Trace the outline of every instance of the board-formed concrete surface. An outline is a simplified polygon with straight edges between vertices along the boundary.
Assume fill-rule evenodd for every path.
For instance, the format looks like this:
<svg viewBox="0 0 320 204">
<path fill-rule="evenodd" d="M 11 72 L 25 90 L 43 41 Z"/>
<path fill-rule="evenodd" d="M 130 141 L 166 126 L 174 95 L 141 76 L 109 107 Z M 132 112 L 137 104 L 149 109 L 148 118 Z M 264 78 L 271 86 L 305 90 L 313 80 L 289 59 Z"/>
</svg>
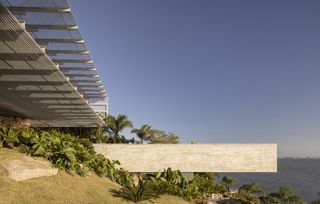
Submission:
<svg viewBox="0 0 320 204">
<path fill-rule="evenodd" d="M 277 144 L 95 144 L 94 146 L 97 153 L 99 153 L 112 160 L 120 160 L 121 166 L 132 172 L 158 172 L 170 167 L 174 169 L 178 169 L 182 172 L 277 172 Z"/>
</svg>

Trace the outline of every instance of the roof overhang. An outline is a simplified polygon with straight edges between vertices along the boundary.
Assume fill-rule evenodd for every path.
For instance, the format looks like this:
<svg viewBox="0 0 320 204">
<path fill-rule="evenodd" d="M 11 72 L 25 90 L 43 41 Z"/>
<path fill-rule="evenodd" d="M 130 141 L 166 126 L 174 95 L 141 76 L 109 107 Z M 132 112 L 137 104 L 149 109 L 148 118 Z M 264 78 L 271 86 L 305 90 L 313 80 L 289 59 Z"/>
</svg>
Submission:
<svg viewBox="0 0 320 204">
<path fill-rule="evenodd" d="M 77 127 L 95 127 L 104 125 L 103 118 L 89 105 L 88 100 L 98 97 L 102 97 L 106 98 L 106 94 L 101 88 L 102 84 L 97 74 L 92 74 L 87 67 L 82 70 L 88 70 L 91 74 L 87 74 L 84 72 L 72 73 L 72 67 L 66 68 L 65 75 L 56 62 L 71 63 L 91 63 L 91 59 L 83 60 L 71 59 L 63 61 L 57 58 L 53 59 L 49 57 L 44 48 L 39 45 L 39 43 L 63 42 L 83 43 L 83 39 L 38 39 L 26 30 L 32 28 L 37 30 L 42 29 L 63 29 L 63 26 L 27 26 L 13 15 L 8 8 L 7 2 L 0 1 L 0 85 L 1 89 L 0 94 L 0 114 L 31 119 L 33 126 Z M 21 14 L 28 12 L 58 12 L 69 13 L 71 9 L 65 8 L 52 8 L 42 9 L 39 7 L 35 8 L 19 7 L 12 7 L 11 11 Z M 89 54 L 86 50 L 82 51 L 76 50 L 54 50 L 48 53 L 77 54 Z M 87 87 L 97 87 L 97 92 L 89 91 L 86 95 Z M 87 83 L 87 86 L 84 83 L 79 90 L 74 86 L 83 82 Z M 81 78 L 85 76 L 85 80 Z"/>
</svg>

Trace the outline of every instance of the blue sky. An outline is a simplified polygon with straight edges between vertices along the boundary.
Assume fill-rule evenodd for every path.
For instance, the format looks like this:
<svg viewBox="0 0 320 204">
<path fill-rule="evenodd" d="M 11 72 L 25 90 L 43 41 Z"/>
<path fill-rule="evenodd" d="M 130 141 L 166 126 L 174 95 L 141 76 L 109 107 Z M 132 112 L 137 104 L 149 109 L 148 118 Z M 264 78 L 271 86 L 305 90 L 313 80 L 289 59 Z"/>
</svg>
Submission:
<svg viewBox="0 0 320 204">
<path fill-rule="evenodd" d="M 85 1 L 71 0 L 71 6 L 91 54 L 106 87 L 110 98 L 110 114 L 127 114 L 137 128 L 146 123 L 158 128 L 173 132 L 179 135 L 183 143 L 194 141 L 201 143 L 278 143 L 280 155 L 320 156 L 320 7 L 320 1 L 272 0 L 265 1 L 233 0 L 216 1 L 212 0 L 125 0 Z"/>
</svg>

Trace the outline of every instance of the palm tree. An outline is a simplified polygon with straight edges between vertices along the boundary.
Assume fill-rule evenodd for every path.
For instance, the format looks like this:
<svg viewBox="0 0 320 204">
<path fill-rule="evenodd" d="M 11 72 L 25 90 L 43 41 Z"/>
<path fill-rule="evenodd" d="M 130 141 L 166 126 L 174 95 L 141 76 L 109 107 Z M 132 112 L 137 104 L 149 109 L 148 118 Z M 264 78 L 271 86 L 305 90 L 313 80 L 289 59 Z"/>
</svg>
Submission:
<svg viewBox="0 0 320 204">
<path fill-rule="evenodd" d="M 138 129 L 136 128 L 132 129 L 131 133 L 135 133 L 136 134 L 139 139 L 140 137 L 140 143 L 143 144 L 144 140 L 148 140 L 152 137 L 157 133 L 160 131 L 153 129 L 152 128 L 150 125 L 145 124 L 141 126 L 142 127 Z"/>
<path fill-rule="evenodd" d="M 106 122 L 105 120 L 106 125 L 105 129 L 107 133 L 111 135 L 115 141 L 120 141 L 120 143 L 123 139 L 125 137 L 119 134 L 124 130 L 124 129 L 132 127 L 132 123 L 128 118 L 126 115 L 119 114 L 117 117 L 110 115 L 106 118 Z"/>
<path fill-rule="evenodd" d="M 167 133 L 163 131 L 159 131 L 156 135 L 155 133 L 154 136 L 149 138 L 149 143 L 152 144 L 175 144 L 179 143 L 179 137 L 173 133 Z"/>
</svg>

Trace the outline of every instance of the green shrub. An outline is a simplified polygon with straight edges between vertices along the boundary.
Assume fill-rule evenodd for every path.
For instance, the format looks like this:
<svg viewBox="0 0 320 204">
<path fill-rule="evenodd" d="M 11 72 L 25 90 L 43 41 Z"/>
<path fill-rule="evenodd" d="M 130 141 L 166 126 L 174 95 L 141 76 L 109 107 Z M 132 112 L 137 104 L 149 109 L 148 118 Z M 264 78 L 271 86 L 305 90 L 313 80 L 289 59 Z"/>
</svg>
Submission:
<svg viewBox="0 0 320 204">
<path fill-rule="evenodd" d="M 236 200 L 241 201 L 241 203 L 259 204 L 261 203 L 259 197 L 258 197 L 255 195 L 251 193 L 244 191 L 240 191 L 235 194 L 237 195 L 231 196 Z"/>
<path fill-rule="evenodd" d="M 0 127 L 0 140 L 1 146 L 12 148 L 17 145 L 19 144 L 19 142 L 16 129 L 14 129 L 2 127 L 1 129 Z"/>
<path fill-rule="evenodd" d="M 118 169 L 114 166 L 119 165 L 120 165 L 120 162 L 116 160 L 117 161 L 111 161 L 100 154 L 94 154 L 93 158 L 89 164 L 90 168 L 100 176 L 105 176 L 114 181 L 120 184 L 128 183 L 127 182 L 131 180 L 131 175 L 126 171 L 123 169 L 122 168 Z"/>
<path fill-rule="evenodd" d="M 238 191 L 229 195 L 235 200 L 237 200 L 243 203 L 247 203 L 260 204 L 261 202 L 259 198 L 260 195 L 264 195 L 262 196 L 265 197 L 265 194 L 260 187 L 256 183 L 252 183 L 250 184 L 246 184 L 240 187 Z M 271 203 L 271 200 L 270 201 Z"/>
<path fill-rule="evenodd" d="M 159 172 L 155 174 L 154 175 L 149 177 L 150 181 L 151 185 L 152 183 L 152 188 L 154 192 L 156 195 L 160 195 L 168 193 L 168 194 L 170 193 L 170 189 L 172 188 L 168 181 L 163 177 L 163 173 Z"/>
<path fill-rule="evenodd" d="M 216 185 L 213 179 L 211 179 L 205 176 L 195 175 L 193 179 L 191 180 L 190 185 L 192 185 L 196 187 L 196 189 L 198 192 L 194 197 L 196 196 L 197 198 L 204 197 L 211 197 L 211 196 L 215 191 L 216 190 L 215 187 Z"/>
<path fill-rule="evenodd" d="M 271 196 L 267 195 L 269 196 L 261 197 L 260 196 L 260 200 L 262 204 L 281 204 L 281 200 L 275 197 Z"/>
<path fill-rule="evenodd" d="M 122 180 L 128 179 L 124 172 L 124 170 L 117 170 L 115 166 L 121 164 L 117 161 L 112 161 L 112 162 L 101 155 L 97 155 L 94 150 L 92 143 L 87 139 L 74 137 L 69 134 L 63 133 L 53 129 L 53 130 L 27 129 L 0 128 L 0 145 L 3 146 L 12 148 L 17 147 L 21 150 L 33 156 L 45 157 L 55 165 L 58 169 L 75 170 L 80 175 L 84 175 L 91 170 L 102 176 L 106 176 L 115 181 L 123 182 Z M 125 179 L 121 178 L 125 176 Z"/>
<path fill-rule="evenodd" d="M 157 196 L 153 190 L 152 184 L 149 179 L 148 179 L 145 177 L 138 177 L 138 182 L 136 186 L 132 181 L 123 185 L 121 189 L 118 191 L 113 191 L 114 195 L 117 196 L 136 202 L 142 201 L 145 200 L 149 200 L 153 198 L 156 198 Z"/>
<path fill-rule="evenodd" d="M 300 204 L 306 204 L 307 202 L 303 199 L 295 195 L 294 195 L 293 191 L 289 188 L 282 186 L 281 186 L 279 190 L 279 192 L 274 193 L 270 193 L 267 197 L 267 199 L 271 200 L 275 200 L 277 203 L 278 201 L 281 203 Z M 266 201 L 265 203 L 267 203 Z"/>
<path fill-rule="evenodd" d="M 121 169 L 115 169 L 114 180 L 115 181 L 119 184 L 121 185 L 125 185 L 126 184 L 134 182 L 132 180 L 132 176 L 128 171 L 123 168 L 119 168 Z"/>
<path fill-rule="evenodd" d="M 149 177 L 150 182 L 155 195 L 168 194 L 179 196 L 184 198 L 188 200 L 195 200 L 193 199 L 202 200 L 211 197 L 212 193 L 220 192 L 226 189 L 220 184 L 215 184 L 214 178 L 210 178 L 204 174 L 205 175 L 195 175 L 193 179 L 189 180 L 185 177 L 182 174 L 179 170 L 173 170 L 169 168 L 160 174 L 160 172 Z"/>
<path fill-rule="evenodd" d="M 236 184 L 236 179 L 232 178 L 233 177 L 224 176 L 222 179 L 223 185 L 225 185 L 225 187 L 230 194 L 231 191 L 231 187 Z"/>
<path fill-rule="evenodd" d="M 112 166 L 111 162 L 104 157 L 103 155 L 99 154 L 98 153 L 93 159 L 90 164 L 90 167 L 100 176 L 107 176 L 110 166 Z"/>
</svg>

